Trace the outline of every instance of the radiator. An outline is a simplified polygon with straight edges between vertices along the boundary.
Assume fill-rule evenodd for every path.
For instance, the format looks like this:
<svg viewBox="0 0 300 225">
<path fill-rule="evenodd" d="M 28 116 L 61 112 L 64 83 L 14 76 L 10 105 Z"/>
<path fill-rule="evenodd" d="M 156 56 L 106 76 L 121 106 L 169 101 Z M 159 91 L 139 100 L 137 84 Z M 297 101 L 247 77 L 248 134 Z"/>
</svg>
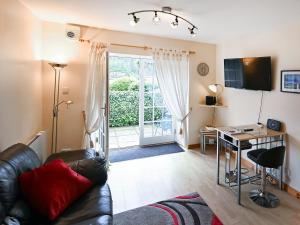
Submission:
<svg viewBox="0 0 300 225">
<path fill-rule="evenodd" d="M 47 132 L 43 131 L 41 131 L 37 133 L 34 138 L 30 140 L 30 141 L 26 144 L 35 151 L 39 157 L 42 162 L 44 162 L 48 156 L 49 154 L 47 150 Z"/>
</svg>

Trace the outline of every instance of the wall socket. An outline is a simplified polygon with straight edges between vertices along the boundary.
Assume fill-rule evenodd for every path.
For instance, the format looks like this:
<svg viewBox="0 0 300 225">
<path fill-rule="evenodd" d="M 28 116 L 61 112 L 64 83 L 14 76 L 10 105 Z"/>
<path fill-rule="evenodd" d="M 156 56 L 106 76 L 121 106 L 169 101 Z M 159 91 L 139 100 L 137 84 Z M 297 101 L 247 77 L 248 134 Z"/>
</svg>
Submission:
<svg viewBox="0 0 300 225">
<path fill-rule="evenodd" d="M 64 95 L 68 95 L 70 91 L 68 87 L 63 87 L 62 90 L 62 94 Z"/>
</svg>

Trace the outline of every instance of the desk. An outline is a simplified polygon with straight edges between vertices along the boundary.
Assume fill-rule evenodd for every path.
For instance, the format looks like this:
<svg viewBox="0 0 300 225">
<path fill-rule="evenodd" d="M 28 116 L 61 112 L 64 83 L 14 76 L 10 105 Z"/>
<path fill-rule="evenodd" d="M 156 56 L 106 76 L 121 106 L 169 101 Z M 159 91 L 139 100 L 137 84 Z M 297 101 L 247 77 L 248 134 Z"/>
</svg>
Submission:
<svg viewBox="0 0 300 225">
<path fill-rule="evenodd" d="M 256 144 L 252 144 L 257 146 L 274 142 L 280 142 L 282 146 L 284 143 L 284 139 L 285 133 L 272 130 L 265 128 L 260 128 L 256 125 L 246 125 L 248 126 L 228 127 L 216 127 L 217 135 L 217 184 L 220 185 L 219 179 L 220 171 L 220 159 L 221 141 L 225 142 L 237 147 L 237 185 L 238 189 L 237 196 L 237 200 L 238 204 L 241 204 L 241 151 L 242 153 L 241 146 L 241 142 L 245 141 L 256 140 Z M 247 132 L 243 132 L 235 133 L 236 131 L 246 129 L 244 128 L 253 129 L 253 131 Z M 270 139 L 270 140 L 258 143 L 258 140 L 263 138 L 264 139 Z M 279 137 L 279 140 L 271 140 L 272 136 L 273 137 Z M 280 176 L 282 177 L 282 167 Z M 282 185 L 280 182 L 280 186 L 282 189 Z"/>
</svg>

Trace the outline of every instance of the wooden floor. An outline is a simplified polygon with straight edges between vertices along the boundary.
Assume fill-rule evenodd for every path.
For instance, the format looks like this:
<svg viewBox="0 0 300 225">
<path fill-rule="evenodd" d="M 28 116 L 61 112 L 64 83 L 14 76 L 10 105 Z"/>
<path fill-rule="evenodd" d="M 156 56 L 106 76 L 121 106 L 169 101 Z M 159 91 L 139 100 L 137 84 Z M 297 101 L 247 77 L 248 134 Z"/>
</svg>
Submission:
<svg viewBox="0 0 300 225">
<path fill-rule="evenodd" d="M 242 185 L 242 206 L 237 205 L 234 193 L 226 187 L 216 185 L 216 159 L 215 150 L 211 148 L 206 155 L 200 154 L 198 150 L 192 151 L 190 150 L 183 153 L 178 153 L 122 162 L 111 164 L 109 175 L 109 182 L 111 189 L 113 198 L 115 214 L 124 211 L 138 207 L 158 201 L 193 192 L 198 192 L 225 225 L 295 225 L 300 224 L 300 201 L 285 192 L 269 187 L 269 190 L 280 198 L 281 202 L 280 207 L 273 209 L 266 209 L 256 205 L 248 198 L 248 191 L 258 186 Z"/>
</svg>

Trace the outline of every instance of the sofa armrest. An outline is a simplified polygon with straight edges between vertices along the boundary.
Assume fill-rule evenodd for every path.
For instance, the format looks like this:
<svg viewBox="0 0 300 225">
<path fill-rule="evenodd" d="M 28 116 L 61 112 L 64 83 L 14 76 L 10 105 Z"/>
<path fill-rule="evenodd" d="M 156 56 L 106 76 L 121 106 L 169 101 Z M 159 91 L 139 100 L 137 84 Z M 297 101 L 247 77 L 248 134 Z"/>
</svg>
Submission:
<svg viewBox="0 0 300 225">
<path fill-rule="evenodd" d="M 70 167 L 76 172 L 92 181 L 95 185 L 96 184 L 102 185 L 106 183 L 107 177 L 107 162 L 104 157 L 99 156 L 91 159 L 85 159 L 79 160 L 69 163 Z"/>
</svg>

